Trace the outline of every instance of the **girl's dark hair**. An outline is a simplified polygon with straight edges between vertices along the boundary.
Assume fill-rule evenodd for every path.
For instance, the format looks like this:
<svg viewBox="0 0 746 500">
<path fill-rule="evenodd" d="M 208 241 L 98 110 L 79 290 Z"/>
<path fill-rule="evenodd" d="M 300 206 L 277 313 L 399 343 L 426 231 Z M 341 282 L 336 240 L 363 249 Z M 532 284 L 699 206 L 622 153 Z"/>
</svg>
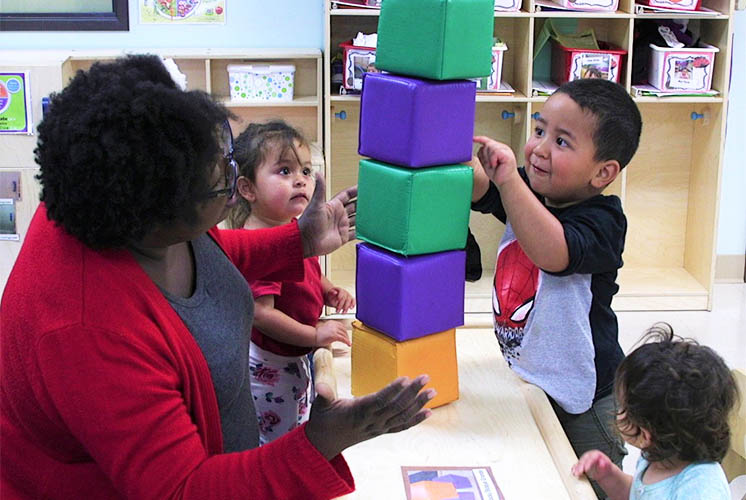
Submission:
<svg viewBox="0 0 746 500">
<path fill-rule="evenodd" d="M 298 159 L 298 154 L 295 144 L 296 140 L 301 146 L 309 146 L 307 141 L 300 132 L 282 120 L 275 120 L 264 123 L 252 123 L 234 140 L 234 158 L 239 166 L 239 175 L 248 178 L 251 182 L 255 182 L 257 167 L 263 163 L 270 152 L 279 149 L 282 157 L 289 149 Z M 228 226 L 235 229 L 242 228 L 251 213 L 251 204 L 240 195 L 238 201 L 228 217 Z"/>
<path fill-rule="evenodd" d="M 158 56 L 132 55 L 104 63 L 97 62 L 87 71 L 79 71 L 62 91 L 52 95 L 49 109 L 39 127 L 38 143 L 35 153 L 41 171 L 37 177 L 42 186 L 40 198 L 45 203 L 48 217 L 90 248 L 116 248 L 141 239 L 156 226 L 179 220 L 190 223 L 196 220 L 199 198 L 209 190 L 211 169 L 222 150 L 218 130 L 230 113 L 201 91 L 184 92 L 177 87 Z"/>
<path fill-rule="evenodd" d="M 643 427 L 651 433 L 651 445 L 641 451 L 648 462 L 675 459 L 689 462 L 720 461 L 726 454 L 730 441 L 729 415 L 738 400 L 738 394 L 734 378 L 722 358 L 711 349 L 692 340 L 675 336 L 672 327 L 666 323 L 656 323 L 643 337 L 644 344 L 636 349 L 623 360 L 616 372 L 615 387 L 618 401 L 619 429 L 625 436 L 634 437 L 639 436 Z"/>
</svg>

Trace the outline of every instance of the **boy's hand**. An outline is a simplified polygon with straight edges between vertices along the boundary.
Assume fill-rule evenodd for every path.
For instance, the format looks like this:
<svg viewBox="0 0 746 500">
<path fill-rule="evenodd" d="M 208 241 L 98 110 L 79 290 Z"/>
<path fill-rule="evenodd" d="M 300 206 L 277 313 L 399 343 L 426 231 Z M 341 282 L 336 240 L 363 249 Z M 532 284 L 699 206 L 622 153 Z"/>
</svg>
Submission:
<svg viewBox="0 0 746 500">
<path fill-rule="evenodd" d="M 345 313 L 352 308 L 355 307 L 356 302 L 352 295 L 344 289 L 339 287 L 333 287 L 326 292 L 324 299 L 327 306 L 334 307 L 338 313 Z"/>
<path fill-rule="evenodd" d="M 487 176 L 491 179 L 494 184 L 499 188 L 513 176 L 517 173 L 517 163 L 513 151 L 506 145 L 484 136 L 477 136 L 473 138 L 474 142 L 482 145 L 477 155 Z"/>
<path fill-rule="evenodd" d="M 430 379 L 424 374 L 415 379 L 399 378 L 376 393 L 353 399 L 334 399 L 332 390 L 327 384 L 321 383 L 316 385 L 317 396 L 314 401 L 305 431 L 309 441 L 329 460 L 348 447 L 382 434 L 402 431 L 421 422 L 432 413 L 422 407 L 436 395 L 435 389 L 421 390 Z"/>
<path fill-rule="evenodd" d="M 590 479 L 597 481 L 601 481 L 610 475 L 614 466 L 609 457 L 599 450 L 592 450 L 583 454 L 575 465 L 572 467 L 571 471 L 574 476 L 579 477 L 584 474 Z"/>
<path fill-rule="evenodd" d="M 316 341 L 315 343 L 317 347 L 327 346 L 331 345 L 333 341 L 339 341 L 349 346 L 351 345 L 351 342 L 345 326 L 342 322 L 333 320 L 319 322 L 316 328 Z"/>
<path fill-rule="evenodd" d="M 485 172 L 480 161 L 476 156 L 472 156 L 471 161 L 467 163 L 473 169 L 473 183 L 472 202 L 475 202 L 481 199 L 487 192 L 491 181 Z"/>
</svg>

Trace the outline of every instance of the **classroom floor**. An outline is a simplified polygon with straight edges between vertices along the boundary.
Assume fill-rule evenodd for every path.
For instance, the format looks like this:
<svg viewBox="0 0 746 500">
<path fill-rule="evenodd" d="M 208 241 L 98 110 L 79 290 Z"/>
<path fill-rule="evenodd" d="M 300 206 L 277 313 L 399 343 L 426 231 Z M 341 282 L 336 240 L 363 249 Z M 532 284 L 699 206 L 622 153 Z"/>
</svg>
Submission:
<svg viewBox="0 0 746 500">
<path fill-rule="evenodd" d="M 692 338 L 705 345 L 709 346 L 720 354 L 731 368 L 738 368 L 746 371 L 746 284 L 715 284 L 713 294 L 713 311 L 655 312 L 618 312 L 620 337 L 619 342 L 625 352 L 629 352 L 647 328 L 657 321 L 665 321 L 672 325 L 675 333 L 684 337 Z M 632 475 L 639 456 L 639 449 L 627 445 L 629 453 L 624 462 L 624 471 Z"/>
</svg>

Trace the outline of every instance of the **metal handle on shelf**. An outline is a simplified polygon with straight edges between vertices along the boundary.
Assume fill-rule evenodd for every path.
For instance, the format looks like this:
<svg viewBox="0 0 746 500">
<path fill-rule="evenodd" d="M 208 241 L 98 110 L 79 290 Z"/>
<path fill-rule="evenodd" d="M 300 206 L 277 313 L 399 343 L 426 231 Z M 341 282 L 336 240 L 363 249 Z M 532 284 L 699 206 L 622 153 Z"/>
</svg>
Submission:
<svg viewBox="0 0 746 500">
<path fill-rule="evenodd" d="M 540 114 L 539 112 L 535 112 L 531 114 L 532 119 L 537 120 L 539 118 Z"/>
<path fill-rule="evenodd" d="M 504 120 L 505 120 L 516 117 L 515 116 L 515 112 L 507 111 L 508 110 L 503 110 L 501 114 L 501 118 Z"/>
<path fill-rule="evenodd" d="M 347 116 L 347 115 L 346 111 L 342 110 L 342 111 L 334 113 L 334 116 L 342 120 L 346 120 Z"/>
<path fill-rule="evenodd" d="M 693 111 L 690 116 L 692 120 L 696 120 L 704 118 L 704 113 L 698 113 L 695 111 Z"/>
</svg>

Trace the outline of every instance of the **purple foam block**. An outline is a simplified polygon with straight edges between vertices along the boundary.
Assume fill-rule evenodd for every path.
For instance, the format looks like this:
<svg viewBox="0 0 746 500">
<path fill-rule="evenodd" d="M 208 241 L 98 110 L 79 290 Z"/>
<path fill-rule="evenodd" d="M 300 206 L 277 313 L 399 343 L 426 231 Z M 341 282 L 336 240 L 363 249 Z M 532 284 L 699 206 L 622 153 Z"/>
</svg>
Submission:
<svg viewBox="0 0 746 500">
<path fill-rule="evenodd" d="M 384 162 L 407 167 L 422 167 L 467 162 L 471 159 L 475 112 L 476 83 L 469 80 L 436 81 L 419 79 L 391 74 L 369 73 L 365 75 L 361 100 L 359 136 L 359 154 Z"/>
<path fill-rule="evenodd" d="M 461 250 L 407 257 L 361 242 L 357 247 L 356 297 L 357 303 L 356 317 L 365 324 L 399 341 L 416 338 L 464 325 L 465 260 L 465 251 Z"/>
</svg>

